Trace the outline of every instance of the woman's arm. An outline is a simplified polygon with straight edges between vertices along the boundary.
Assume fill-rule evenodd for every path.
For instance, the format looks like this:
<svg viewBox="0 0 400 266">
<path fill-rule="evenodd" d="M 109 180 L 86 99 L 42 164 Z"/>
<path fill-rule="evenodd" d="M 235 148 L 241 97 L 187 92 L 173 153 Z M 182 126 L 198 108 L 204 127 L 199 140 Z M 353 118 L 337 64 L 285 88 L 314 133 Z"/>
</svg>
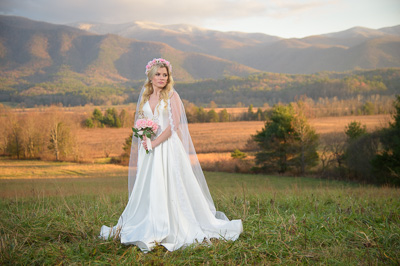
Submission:
<svg viewBox="0 0 400 266">
<path fill-rule="evenodd" d="M 168 126 L 157 138 L 152 141 L 151 142 L 152 148 L 154 148 L 158 146 L 160 144 L 166 140 L 172 135 L 171 126 Z M 146 149 L 148 148 L 146 147 L 145 147 Z"/>
<path fill-rule="evenodd" d="M 172 135 L 171 126 L 168 126 L 155 140 L 151 141 L 151 145 L 153 149 L 158 146 L 158 145 L 166 140 Z M 142 144 L 146 150 L 148 149 L 147 146 L 146 140 L 147 140 L 146 136 L 143 136 Z"/>
</svg>

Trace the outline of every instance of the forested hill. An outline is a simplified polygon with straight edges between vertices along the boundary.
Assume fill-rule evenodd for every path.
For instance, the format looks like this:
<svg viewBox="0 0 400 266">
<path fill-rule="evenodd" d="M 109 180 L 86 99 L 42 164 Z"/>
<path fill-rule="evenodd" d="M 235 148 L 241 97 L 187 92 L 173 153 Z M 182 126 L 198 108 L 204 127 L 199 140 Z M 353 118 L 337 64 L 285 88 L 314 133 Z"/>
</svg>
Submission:
<svg viewBox="0 0 400 266">
<path fill-rule="evenodd" d="M 247 106 L 251 104 L 255 106 L 262 106 L 266 103 L 272 105 L 279 102 L 286 103 L 296 100 L 299 96 L 306 96 L 315 100 L 322 98 L 335 99 L 339 100 L 357 98 L 365 101 L 369 96 L 378 97 L 384 95 L 392 96 L 400 93 L 400 68 L 381 69 L 347 72 L 343 73 L 333 72 L 322 72 L 310 75 L 265 73 L 260 73 L 244 77 L 234 76 L 216 80 L 206 80 L 194 82 L 176 82 L 175 87 L 182 98 L 199 105 L 207 105 L 212 101 L 221 106 L 234 106 L 239 102 Z M 73 76 L 65 76 L 62 83 L 55 83 L 51 82 L 34 84 L 24 90 L 0 90 L 0 102 L 22 103 L 22 105 L 29 107 L 37 105 L 47 105 L 61 103 L 65 106 L 83 105 L 90 103 L 97 105 L 124 104 L 135 102 L 144 81 L 139 81 L 110 85 L 104 84 L 100 86 L 87 86 Z"/>
<path fill-rule="evenodd" d="M 121 36 L 146 41 L 155 41 L 162 42 L 182 51 L 203 53 L 236 62 L 263 71 L 280 73 L 309 74 L 322 71 L 345 71 L 357 69 L 370 69 L 390 67 L 400 67 L 400 26 L 377 29 L 371 29 L 363 27 L 355 27 L 339 32 L 310 36 L 303 38 L 293 38 L 287 39 L 260 33 L 228 32 L 217 31 L 185 24 L 165 25 L 150 22 L 136 21 L 131 23 L 118 24 L 86 23 L 74 23 L 73 26 L 100 34 L 112 33 Z"/>
<path fill-rule="evenodd" d="M 227 106 L 240 102 L 247 106 L 251 104 L 257 106 L 261 106 L 265 103 L 272 105 L 280 102 L 287 103 L 294 101 L 301 96 L 306 96 L 315 100 L 322 98 L 349 99 L 361 96 L 365 98 L 372 95 L 393 95 L 400 94 L 400 68 L 392 68 L 390 69 L 382 69 L 358 71 L 353 71 L 341 73 L 335 72 L 322 72 L 310 75 L 266 73 L 256 74 L 245 78 L 233 77 L 217 80 L 201 81 L 201 82 L 182 84 L 177 84 L 176 87 L 182 97 L 197 104 L 203 104 L 213 101 L 220 105 Z"/>
<path fill-rule="evenodd" d="M 121 83 L 131 80 L 139 80 L 145 78 L 144 71 L 146 63 L 155 57 L 165 57 L 170 60 L 174 68 L 174 76 L 176 80 L 189 81 L 211 78 L 221 78 L 227 75 L 246 76 L 259 70 L 233 62 L 213 56 L 197 53 L 181 51 L 161 42 L 139 41 L 118 36 L 113 34 L 101 35 L 91 33 L 71 27 L 35 21 L 19 17 L 5 16 L 0 16 L 0 76 L 3 89 L 18 89 L 23 89 L 34 83 L 48 82 L 56 84 L 72 80 L 77 81 L 75 85 L 80 87 L 80 83 L 91 86 L 97 86 L 105 83 L 114 84 Z"/>
<path fill-rule="evenodd" d="M 66 106 L 84 105 L 90 103 L 98 105 L 107 104 L 121 104 L 135 101 L 144 79 L 144 67 L 148 61 L 155 57 L 165 57 L 171 61 L 177 88 L 183 98 L 198 104 L 207 104 L 211 101 L 224 106 L 232 106 L 239 102 L 258 106 L 267 103 L 271 104 L 292 101 L 297 95 L 306 95 L 312 98 L 327 97 L 350 98 L 359 95 L 391 95 L 399 93 L 399 68 L 384 68 L 376 70 L 354 71 L 340 73 L 332 72 L 324 72 L 304 75 L 267 73 L 260 71 L 262 65 L 255 67 L 237 63 L 208 54 L 178 50 L 165 43 L 125 38 L 114 34 L 100 35 L 71 27 L 34 21 L 20 17 L 0 16 L 0 102 L 22 103 L 26 106 L 47 105 L 61 103 Z M 317 44 L 331 45 L 334 37 L 336 49 L 340 46 L 346 46 L 346 51 L 353 49 L 343 60 L 336 56 L 319 58 L 314 49 L 310 49 L 302 44 L 299 49 L 305 53 L 299 57 L 294 46 L 299 40 L 282 40 L 278 38 L 262 38 L 258 35 L 230 35 L 242 40 L 252 37 L 253 43 L 264 42 L 261 46 L 247 47 L 246 51 L 235 51 L 235 56 L 249 58 L 252 63 L 263 62 L 272 62 L 292 67 L 306 68 L 312 65 L 319 69 L 327 69 L 320 64 L 329 64 L 332 60 L 345 65 L 347 61 L 357 64 L 353 67 L 365 65 L 356 63 L 364 60 L 377 63 L 366 67 L 391 67 L 400 66 L 398 34 L 374 33 L 376 38 L 354 38 L 354 31 L 335 34 L 322 39 L 306 38 L 301 40 L 312 46 Z M 259 48 L 267 43 L 277 47 L 271 53 Z M 390 45 L 381 38 L 393 40 Z M 302 57 L 306 63 L 294 60 Z M 284 52 L 286 48 L 294 53 Z M 270 53 L 269 60 L 264 59 Z M 342 42 L 338 47 L 339 38 Z M 360 51 L 357 47 L 364 47 Z"/>
</svg>

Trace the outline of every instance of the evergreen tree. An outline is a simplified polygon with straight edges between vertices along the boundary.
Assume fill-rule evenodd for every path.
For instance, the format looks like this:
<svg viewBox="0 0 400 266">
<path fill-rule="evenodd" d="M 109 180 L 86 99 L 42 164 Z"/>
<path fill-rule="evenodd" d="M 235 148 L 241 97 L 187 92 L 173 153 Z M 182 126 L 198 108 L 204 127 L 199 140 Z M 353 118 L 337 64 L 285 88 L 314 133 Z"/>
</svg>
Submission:
<svg viewBox="0 0 400 266">
<path fill-rule="evenodd" d="M 266 172 L 272 172 L 277 171 L 282 174 L 294 167 L 298 168 L 300 173 L 304 174 L 307 168 L 315 166 L 318 162 L 317 145 L 318 147 L 318 136 L 308 123 L 303 113 L 295 113 L 293 108 L 290 104 L 289 106 L 280 106 L 274 107 L 271 114 L 262 131 L 255 135 L 254 139 L 262 150 L 256 156 L 256 164 L 261 165 L 260 170 Z"/>
<path fill-rule="evenodd" d="M 272 172 L 277 171 L 280 173 L 285 173 L 290 167 L 289 161 L 295 156 L 293 146 L 295 140 L 294 136 L 295 130 L 292 124 L 294 117 L 294 112 L 292 106 L 283 106 L 281 105 L 274 108 L 270 117 L 262 131 L 255 135 L 254 139 L 258 144 L 262 151 L 256 154 L 256 164 L 261 165 L 260 170 L 266 172 Z"/>
<path fill-rule="evenodd" d="M 103 118 L 103 116 L 100 110 L 96 108 L 95 108 L 92 115 L 93 119 L 93 120 L 97 121 L 101 121 Z"/>
<path fill-rule="evenodd" d="M 382 152 L 376 155 L 372 162 L 373 167 L 375 173 L 380 175 L 382 178 L 381 182 L 386 182 L 393 183 L 400 186 L 400 95 L 398 95 L 394 104 L 395 112 L 393 116 L 394 122 L 390 124 L 389 128 L 381 130 L 380 135 L 380 141 L 383 146 Z"/>
<path fill-rule="evenodd" d="M 296 114 L 293 120 L 293 125 L 295 132 L 295 141 L 294 146 L 296 151 L 296 155 L 293 160 L 295 165 L 299 170 L 299 174 L 304 174 L 307 168 L 315 167 L 318 163 L 319 157 L 317 151 L 319 138 L 315 131 L 308 123 L 304 113 L 300 110 L 299 114 Z"/>
<path fill-rule="evenodd" d="M 354 140 L 358 138 L 367 133 L 366 126 L 367 125 L 361 125 L 361 122 L 353 121 L 354 122 L 350 122 L 345 128 L 345 133 L 349 140 L 350 141 Z"/>
</svg>

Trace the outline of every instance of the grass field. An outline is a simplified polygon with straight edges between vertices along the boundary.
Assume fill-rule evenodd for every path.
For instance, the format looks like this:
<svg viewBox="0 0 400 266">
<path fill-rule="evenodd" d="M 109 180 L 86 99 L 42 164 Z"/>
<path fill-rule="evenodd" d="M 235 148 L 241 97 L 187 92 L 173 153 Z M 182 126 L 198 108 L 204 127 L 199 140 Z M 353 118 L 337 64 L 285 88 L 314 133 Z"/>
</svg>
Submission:
<svg viewBox="0 0 400 266">
<path fill-rule="evenodd" d="M 111 225 L 116 223 L 127 202 L 127 188 L 126 167 L 112 165 L 60 163 L 33 161 L 14 161 L 0 160 L 0 265 L 31 264 L 105 264 L 109 265 L 132 264 L 301 264 L 399 265 L 400 261 L 400 190 L 395 188 L 366 186 L 343 182 L 307 178 L 206 172 L 206 177 L 217 208 L 227 214 L 231 219 L 243 219 L 244 231 L 236 242 L 213 241 L 213 246 L 194 246 L 171 253 L 160 247 L 145 255 L 134 246 L 124 246 L 117 240 L 103 241 L 97 238 L 101 225 Z"/>
<path fill-rule="evenodd" d="M 248 121 L 244 122 L 204 123 L 188 124 L 195 148 L 198 153 L 222 153 L 231 152 L 236 149 L 244 150 L 247 142 L 251 135 L 262 129 L 265 123 L 261 121 Z M 125 140 L 132 131 L 128 128 L 115 129 L 109 128 L 104 129 L 79 129 L 76 133 L 79 145 L 85 153 L 84 157 L 91 158 L 96 158 L 105 157 L 105 152 L 109 152 L 110 156 L 119 156 L 122 152 L 122 147 Z M 390 119 L 390 115 L 375 115 L 371 116 L 354 116 L 332 117 L 310 119 L 310 123 L 320 135 L 335 133 L 343 134 L 346 125 L 352 121 L 359 121 L 367 126 L 367 130 L 372 130 L 386 126 Z"/>
</svg>

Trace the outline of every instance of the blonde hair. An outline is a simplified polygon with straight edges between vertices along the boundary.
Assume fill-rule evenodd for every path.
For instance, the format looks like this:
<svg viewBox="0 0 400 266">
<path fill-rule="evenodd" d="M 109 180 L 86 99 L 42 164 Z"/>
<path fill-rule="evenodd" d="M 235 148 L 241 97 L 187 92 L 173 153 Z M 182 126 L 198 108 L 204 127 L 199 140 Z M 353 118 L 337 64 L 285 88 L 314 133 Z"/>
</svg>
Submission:
<svg viewBox="0 0 400 266">
<path fill-rule="evenodd" d="M 154 91 L 151 81 L 157 72 L 160 68 L 166 68 L 168 76 L 168 78 L 166 86 L 162 89 L 160 93 L 159 102 L 163 100 L 165 104 L 165 109 L 167 106 L 167 102 L 171 91 L 172 91 L 174 82 L 168 66 L 164 63 L 159 63 L 155 65 L 154 65 L 148 73 L 147 78 L 144 84 L 145 89 L 143 93 L 141 101 L 139 107 L 139 112 L 143 114 L 143 107 L 145 103 L 149 100 L 150 96 Z"/>
</svg>

